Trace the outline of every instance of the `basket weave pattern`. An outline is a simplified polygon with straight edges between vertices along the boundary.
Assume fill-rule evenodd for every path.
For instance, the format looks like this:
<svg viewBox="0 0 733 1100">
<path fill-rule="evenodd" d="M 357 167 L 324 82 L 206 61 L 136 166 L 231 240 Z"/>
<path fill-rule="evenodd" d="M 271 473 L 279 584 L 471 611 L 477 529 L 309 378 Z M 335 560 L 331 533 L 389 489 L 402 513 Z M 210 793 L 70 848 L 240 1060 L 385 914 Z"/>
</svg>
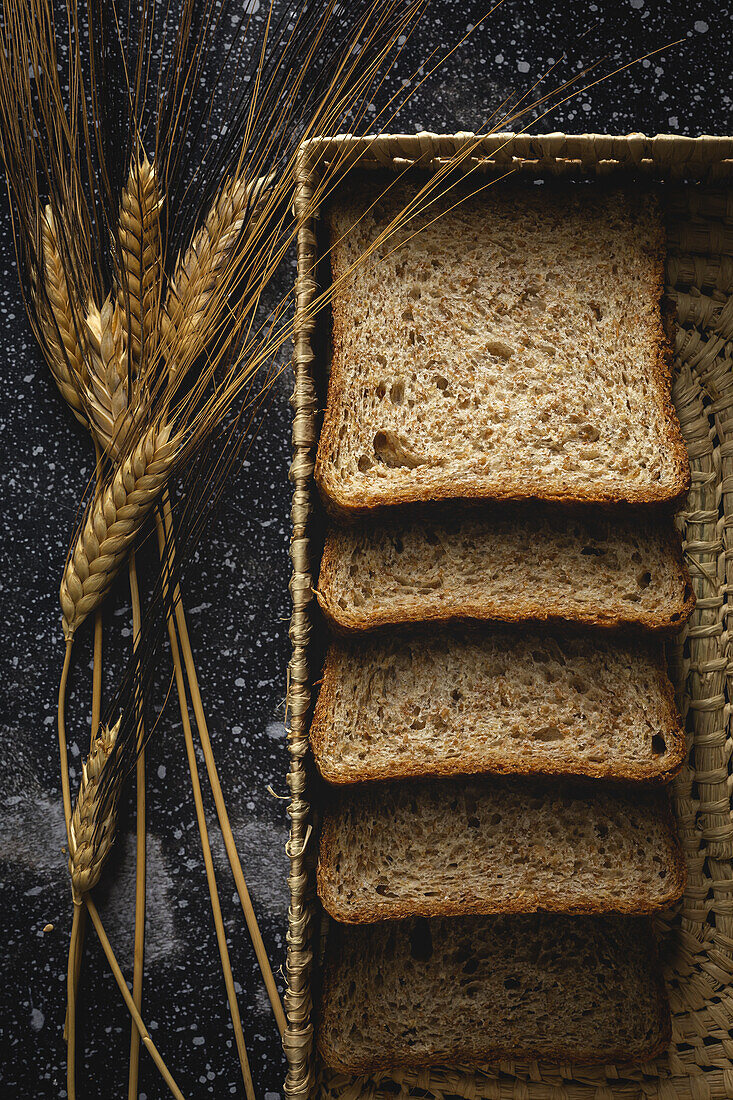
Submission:
<svg viewBox="0 0 733 1100">
<path fill-rule="evenodd" d="M 673 786 L 673 801 L 688 868 L 688 887 L 678 907 L 657 921 L 674 1024 L 668 1055 L 644 1066 L 562 1066 L 508 1061 L 494 1067 L 405 1070 L 365 1080 L 339 1076 L 318 1068 L 313 1048 L 312 983 L 321 914 L 314 892 L 307 752 L 312 679 L 308 663 L 309 643 L 318 617 L 311 588 L 318 564 L 310 558 L 310 523 L 317 503 L 312 475 L 317 436 L 318 406 L 313 372 L 312 323 L 303 313 L 316 288 L 312 273 L 317 251 L 313 224 L 303 218 L 299 235 L 298 323 L 295 351 L 293 494 L 291 662 L 289 668 L 291 861 L 286 1003 L 289 1025 L 285 1038 L 288 1073 L 285 1089 L 288 1100 L 304 1100 L 316 1090 L 327 1100 L 389 1100 L 411 1096 L 454 1096 L 503 1100 L 603 1100 L 644 1097 L 666 1100 L 726 1100 L 733 1097 L 733 824 L 731 816 L 731 722 L 733 687 L 728 641 L 728 609 L 733 607 L 733 191 L 720 186 L 733 178 L 733 138 L 575 136 L 494 135 L 483 142 L 479 155 L 485 167 L 557 174 L 606 175 L 620 169 L 669 181 L 701 181 L 703 185 L 669 188 L 668 293 L 677 307 L 674 397 L 691 460 L 692 487 L 679 523 L 698 604 L 683 635 L 670 649 L 670 664 L 688 734 L 688 760 Z M 306 209 L 314 173 L 346 149 L 363 166 L 399 168 L 412 161 L 432 168 L 473 136 L 386 136 L 372 141 L 337 138 L 312 143 L 302 150 L 297 210 Z"/>
</svg>

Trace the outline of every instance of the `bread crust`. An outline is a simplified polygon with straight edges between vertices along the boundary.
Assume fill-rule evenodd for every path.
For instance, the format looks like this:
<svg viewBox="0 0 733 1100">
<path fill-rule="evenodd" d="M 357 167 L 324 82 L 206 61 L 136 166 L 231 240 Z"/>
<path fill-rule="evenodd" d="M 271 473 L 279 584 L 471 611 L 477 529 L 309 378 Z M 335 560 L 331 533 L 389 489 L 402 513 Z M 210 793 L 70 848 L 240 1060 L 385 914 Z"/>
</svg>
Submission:
<svg viewBox="0 0 733 1100">
<path fill-rule="evenodd" d="M 469 1046 L 447 1047 L 417 1056 L 406 1053 L 399 1057 L 384 1048 L 384 1044 L 374 1045 L 372 1058 L 345 1058 L 333 1044 L 323 1025 L 323 1010 L 319 1015 L 316 1027 L 316 1045 L 319 1055 L 331 1070 L 357 1076 L 389 1071 L 398 1068 L 407 1068 L 449 1064 L 475 1065 L 510 1058 L 518 1060 L 559 1062 L 574 1064 L 609 1064 L 647 1061 L 664 1054 L 672 1039 L 671 1018 L 667 993 L 660 964 L 658 943 L 652 929 L 648 927 L 646 953 L 650 961 L 650 972 L 656 996 L 657 1008 L 657 1037 L 646 1047 L 642 1047 L 631 1060 L 628 1048 L 580 1049 L 576 1046 L 554 1048 L 552 1052 L 540 1051 L 536 1047 L 518 1045 L 513 1041 L 511 1048 L 488 1045 L 479 1051 Z M 326 963 L 321 994 L 321 1007 L 325 1006 L 336 983 L 336 960 L 331 955 Z"/>
<path fill-rule="evenodd" d="M 488 485 L 486 478 L 462 478 L 458 493 L 453 480 L 443 484 L 421 485 L 413 480 L 407 485 L 393 486 L 389 498 L 370 489 L 366 483 L 347 492 L 333 475 L 328 456 L 338 441 L 341 411 L 348 396 L 345 373 L 344 332 L 348 324 L 349 294 L 332 299 L 332 353 L 326 405 L 316 456 L 314 479 L 326 511 L 339 522 L 353 523 L 362 518 L 388 512 L 400 504 L 436 502 L 460 498 L 474 501 L 579 503 L 604 505 L 637 504 L 680 506 L 689 491 L 691 480 L 689 458 L 671 395 L 673 350 L 665 328 L 662 304 L 665 290 L 666 243 L 661 222 L 658 231 L 653 275 L 648 284 L 648 300 L 656 320 L 650 351 L 650 379 L 654 384 L 654 399 L 667 427 L 666 447 L 675 471 L 674 482 L 665 486 L 651 484 L 639 489 L 632 484 L 617 490 L 610 486 L 590 488 L 575 485 L 572 475 L 555 487 L 537 478 L 509 479 Z M 334 279 L 343 277 L 348 267 L 332 215 L 329 219 L 329 245 Z M 357 205 L 353 203 L 345 208 L 352 211 L 354 221 L 358 216 Z M 648 199 L 658 206 L 657 197 L 651 194 Z"/>
<path fill-rule="evenodd" d="M 317 894 L 326 912 L 341 924 L 370 924 L 387 920 L 399 920 L 414 916 L 429 917 L 447 917 L 538 913 L 543 912 L 582 916 L 615 913 L 645 916 L 665 910 L 680 899 L 686 886 L 687 868 L 668 797 L 661 791 L 658 806 L 667 837 L 671 873 L 664 893 L 654 900 L 641 896 L 617 899 L 588 898 L 584 903 L 573 904 L 527 889 L 514 901 L 499 901 L 489 896 L 483 898 L 475 896 L 471 902 L 447 898 L 415 899 L 405 902 L 383 898 L 380 906 L 358 901 L 347 906 L 342 905 L 338 897 L 337 845 L 335 815 L 331 807 L 325 808 L 321 830 L 317 871 Z"/>
<path fill-rule="evenodd" d="M 508 759 L 498 751 L 486 756 L 485 766 L 477 770 L 474 760 L 459 759 L 441 760 L 424 756 L 419 763 L 408 765 L 391 757 L 387 763 L 378 765 L 364 765 L 360 771 L 340 769 L 328 749 L 329 735 L 333 725 L 333 707 L 336 688 L 344 667 L 344 656 L 337 642 L 332 642 L 328 649 L 319 693 L 310 729 L 310 743 L 315 762 L 322 777 L 331 784 L 347 787 L 358 783 L 426 777 L 447 777 L 464 774 L 539 775 L 550 777 L 581 777 L 619 782 L 636 782 L 646 784 L 666 784 L 679 773 L 685 758 L 685 736 L 677 710 L 672 686 L 660 660 L 656 662 L 662 707 L 666 713 L 666 725 L 660 728 L 670 748 L 663 768 L 651 760 L 646 765 L 630 763 L 626 768 L 617 761 L 612 768 L 611 764 L 577 761 L 562 766 L 562 762 L 542 757 L 541 745 L 537 746 L 529 763 Z"/>
<path fill-rule="evenodd" d="M 322 557 L 316 596 L 322 611 L 336 633 L 366 632 L 382 627 L 401 623 L 471 621 L 518 623 L 530 621 L 558 625 L 574 623 L 607 629 L 616 629 L 628 626 L 639 626 L 649 631 L 670 634 L 682 628 L 694 609 L 695 599 L 689 572 L 683 558 L 680 542 L 674 531 L 670 530 L 667 539 L 672 559 L 677 569 L 680 590 L 683 594 L 682 602 L 676 611 L 655 617 L 643 609 L 634 611 L 631 607 L 626 614 L 597 608 L 559 610 L 548 605 L 531 604 L 513 609 L 490 606 L 478 594 L 473 601 L 457 605 L 454 611 L 443 606 L 431 607 L 424 603 L 416 610 L 398 616 L 390 607 L 382 605 L 368 614 L 349 608 L 340 607 L 334 595 L 341 542 L 346 535 L 331 527 L 327 534 Z"/>
</svg>

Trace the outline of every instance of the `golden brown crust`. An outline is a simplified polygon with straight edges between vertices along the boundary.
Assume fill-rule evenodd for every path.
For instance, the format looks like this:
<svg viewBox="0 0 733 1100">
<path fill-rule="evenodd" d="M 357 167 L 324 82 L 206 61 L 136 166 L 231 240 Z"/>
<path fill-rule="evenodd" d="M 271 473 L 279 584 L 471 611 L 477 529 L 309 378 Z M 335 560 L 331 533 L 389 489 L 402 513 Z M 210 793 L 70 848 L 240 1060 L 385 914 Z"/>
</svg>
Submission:
<svg viewBox="0 0 733 1100">
<path fill-rule="evenodd" d="M 488 491 L 484 480 L 464 481 L 457 495 L 453 483 L 425 488 L 415 484 L 394 487 L 389 500 L 361 485 L 357 501 L 352 493 L 346 492 L 331 474 L 327 456 L 335 446 L 340 425 L 339 414 L 346 396 L 343 344 L 343 333 L 348 321 L 348 295 L 334 295 L 332 302 L 332 354 L 326 406 L 317 450 L 314 479 L 326 511 L 337 521 L 352 523 L 362 518 L 387 514 L 401 504 L 436 502 L 459 498 L 471 501 L 580 503 L 613 506 L 623 504 L 665 505 L 674 509 L 683 503 L 691 484 L 689 458 L 671 395 L 673 350 L 665 327 L 664 306 L 666 247 L 664 227 L 659 223 L 654 276 L 648 286 L 649 300 L 657 319 L 652 351 L 651 380 L 656 383 L 655 397 L 669 429 L 668 441 L 677 475 L 674 484 L 666 486 L 650 485 L 640 490 L 631 485 L 619 492 L 611 487 L 591 488 L 568 484 L 554 489 L 527 478 L 521 487 L 497 484 Z M 331 217 L 329 223 L 329 244 L 334 279 L 344 275 L 346 265 Z M 657 197 L 650 194 L 650 200 L 658 205 Z"/>
<path fill-rule="evenodd" d="M 332 527 L 327 534 L 322 557 L 316 596 L 322 611 L 335 631 L 339 633 L 367 632 L 384 626 L 418 622 L 479 621 L 517 623 L 530 621 L 554 624 L 575 623 L 611 629 L 629 626 L 639 626 L 652 632 L 671 633 L 681 630 L 696 604 L 688 569 L 683 558 L 680 542 L 675 532 L 671 531 L 668 536 L 673 561 L 677 566 L 682 602 L 676 610 L 656 618 L 642 609 L 634 612 L 630 607 L 627 614 L 605 611 L 601 608 L 575 609 L 562 613 L 556 608 L 534 604 L 520 610 L 509 610 L 496 606 L 489 606 L 477 596 L 473 602 L 459 605 L 453 610 L 443 607 L 423 606 L 418 613 L 407 613 L 400 617 L 390 608 L 384 606 L 368 614 L 340 607 L 334 595 L 334 581 L 337 571 L 340 547 L 346 534 Z"/>
<path fill-rule="evenodd" d="M 618 760 L 613 765 L 582 761 L 564 762 L 548 759 L 542 760 L 540 746 L 529 764 L 507 758 L 498 751 L 486 756 L 485 765 L 478 771 L 474 760 L 458 759 L 443 760 L 425 756 L 418 763 L 410 764 L 392 758 L 383 765 L 365 764 L 360 771 L 347 770 L 332 761 L 328 748 L 329 735 L 333 726 L 333 707 L 336 689 L 344 669 L 344 656 L 338 642 L 332 642 L 328 649 L 320 688 L 309 733 L 311 749 L 320 774 L 327 782 L 344 788 L 358 783 L 426 777 L 447 777 L 464 774 L 539 775 L 558 778 L 574 776 L 618 782 L 636 782 L 646 784 L 666 784 L 679 773 L 685 758 L 685 737 L 677 710 L 672 686 L 661 661 L 657 662 L 658 684 L 663 708 L 666 713 L 666 724 L 660 729 L 670 747 L 664 768 L 651 759 L 646 765 L 629 763 L 626 767 Z"/>
<path fill-rule="evenodd" d="M 628 1048 L 581 1049 L 576 1046 L 555 1048 L 551 1054 L 530 1046 L 524 1047 L 513 1041 L 511 1048 L 487 1046 L 478 1051 L 472 1046 L 436 1049 L 428 1054 L 421 1052 L 419 1056 L 397 1055 L 382 1044 L 374 1045 L 371 1058 L 345 1058 L 333 1045 L 323 1026 L 323 1011 L 316 1025 L 316 1047 L 325 1064 L 334 1071 L 357 1076 L 389 1071 L 394 1069 L 447 1064 L 477 1065 L 486 1062 L 500 1061 L 505 1058 L 533 1061 L 550 1061 L 574 1064 L 609 1064 L 647 1061 L 659 1056 L 668 1048 L 672 1037 L 670 1008 L 659 958 L 658 942 L 650 926 L 647 930 L 648 941 L 646 951 L 655 988 L 657 1007 L 657 1038 L 631 1055 Z M 326 1005 L 336 982 L 336 961 L 330 956 L 325 967 L 320 1004 Z"/>
<path fill-rule="evenodd" d="M 341 924 L 368 924 L 389 920 L 401 920 L 412 916 L 433 917 L 453 917 L 473 915 L 499 915 L 543 912 L 582 916 L 615 913 L 634 915 L 650 915 L 664 910 L 680 899 L 686 886 L 687 868 L 668 797 L 659 797 L 658 802 L 668 840 L 668 852 L 672 871 L 665 892 L 653 900 L 641 898 L 589 898 L 583 904 L 571 905 L 546 894 L 533 894 L 529 886 L 515 902 L 502 902 L 490 897 L 474 897 L 471 903 L 444 898 L 412 899 L 408 902 L 394 902 L 388 898 L 382 898 L 378 907 L 368 903 L 352 903 L 347 907 L 340 904 L 335 887 L 338 875 L 336 854 L 337 846 L 335 815 L 332 809 L 325 807 L 321 831 L 317 872 L 317 894 L 326 912 Z"/>
</svg>

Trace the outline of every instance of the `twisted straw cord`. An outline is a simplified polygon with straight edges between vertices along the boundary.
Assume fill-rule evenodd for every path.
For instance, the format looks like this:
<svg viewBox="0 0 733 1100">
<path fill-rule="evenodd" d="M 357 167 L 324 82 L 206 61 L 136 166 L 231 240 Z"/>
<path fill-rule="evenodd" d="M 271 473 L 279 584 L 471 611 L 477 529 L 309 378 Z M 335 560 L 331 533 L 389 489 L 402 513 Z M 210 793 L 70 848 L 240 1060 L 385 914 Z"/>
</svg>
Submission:
<svg viewBox="0 0 733 1100">
<path fill-rule="evenodd" d="M 92 429 L 103 449 L 113 456 L 118 455 L 129 427 L 128 406 L 128 377 L 123 335 L 122 314 L 118 304 L 108 297 L 100 311 L 93 302 L 89 307 L 86 318 L 90 357 L 89 385 L 85 389 L 86 404 Z"/>
<path fill-rule="evenodd" d="M 171 472 L 178 450 L 178 439 L 171 437 L 171 427 L 155 425 L 146 431 L 129 456 L 120 463 L 106 487 L 89 503 L 83 523 L 64 571 L 60 591 L 64 633 L 69 639 L 91 611 L 101 604 L 135 540 L 150 509 L 161 493 Z"/>
<path fill-rule="evenodd" d="M 87 427 L 88 420 L 79 390 L 79 380 L 86 381 L 87 373 L 83 351 L 74 323 L 72 303 L 62 258 L 58 246 L 55 221 L 52 209 L 49 204 L 41 214 L 41 245 L 42 259 L 41 274 L 47 302 L 43 298 L 38 287 L 34 285 L 33 292 L 41 326 L 42 346 L 53 377 L 64 399 L 80 423 Z"/>
<path fill-rule="evenodd" d="M 264 193 L 270 185 L 272 177 L 268 175 L 247 183 L 241 177 L 226 181 L 213 203 L 202 226 L 197 232 L 185 252 L 179 255 L 174 273 L 169 282 L 165 307 L 161 317 L 161 334 L 166 357 L 171 360 L 174 340 L 182 347 L 206 329 L 207 309 L 212 301 L 218 280 L 227 267 L 244 227 L 246 217 L 255 220 Z"/>
<path fill-rule="evenodd" d="M 155 169 L 143 152 L 142 158 L 134 157 L 121 198 L 118 232 L 120 260 L 118 303 L 126 319 L 131 361 L 134 370 L 140 367 L 143 345 L 154 339 L 157 325 L 157 315 L 162 268 L 160 222 L 160 213 L 163 201 L 159 194 Z"/>
<path fill-rule="evenodd" d="M 99 881 L 102 869 L 114 841 L 117 813 L 117 802 L 116 791 L 108 798 L 104 815 L 100 787 L 101 780 L 105 767 L 116 742 L 120 724 L 120 718 L 111 729 L 103 724 L 92 744 L 89 755 L 82 766 L 82 780 L 71 820 L 69 834 L 69 865 L 74 899 L 79 905 L 85 896 Z"/>
</svg>

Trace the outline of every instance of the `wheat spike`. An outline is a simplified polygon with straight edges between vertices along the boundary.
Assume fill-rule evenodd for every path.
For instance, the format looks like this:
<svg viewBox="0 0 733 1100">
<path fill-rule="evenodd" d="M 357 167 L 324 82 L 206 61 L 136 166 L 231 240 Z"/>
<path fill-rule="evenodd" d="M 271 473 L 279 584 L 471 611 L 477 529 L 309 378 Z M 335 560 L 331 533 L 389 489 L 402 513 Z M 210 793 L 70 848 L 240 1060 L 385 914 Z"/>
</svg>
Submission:
<svg viewBox="0 0 733 1100">
<path fill-rule="evenodd" d="M 50 369 L 61 394 L 79 422 L 87 427 L 88 421 L 79 391 L 79 380 L 84 381 L 87 375 L 82 347 L 75 327 L 70 293 L 59 248 L 53 212 L 49 204 L 41 214 L 41 274 L 47 302 L 43 298 L 38 287 L 34 287 L 34 295 L 43 335 L 42 343 Z"/>
<path fill-rule="evenodd" d="M 264 193 L 272 183 L 272 177 L 261 177 L 247 184 L 241 177 L 226 181 L 212 205 L 201 228 L 197 231 L 187 249 L 179 255 L 173 275 L 169 281 L 165 307 L 161 317 L 162 342 L 169 365 L 175 369 L 174 341 L 180 347 L 186 347 L 189 341 L 205 338 L 208 317 L 207 312 L 219 279 L 231 260 L 233 250 L 242 234 L 246 217 L 255 218 Z"/>
<path fill-rule="evenodd" d="M 121 312 L 118 302 L 113 302 L 110 295 L 100 310 L 91 302 L 86 317 L 86 326 L 90 356 L 89 384 L 86 388 L 86 403 L 92 428 L 102 448 L 113 457 L 118 455 L 129 429 L 127 357 L 125 353 Z"/>
<path fill-rule="evenodd" d="M 127 322 L 126 333 L 130 342 L 129 349 L 133 372 L 140 367 L 144 346 L 150 351 L 155 339 L 162 267 L 161 250 L 160 213 L 163 201 L 159 193 L 155 169 L 144 153 L 140 156 L 134 156 L 122 195 L 119 214 L 118 238 L 119 242 L 118 303 Z"/>
<path fill-rule="evenodd" d="M 179 448 L 178 441 L 167 426 L 154 426 L 146 431 L 129 455 L 120 462 L 104 489 L 91 500 L 63 574 L 60 595 L 65 637 L 70 638 L 88 615 L 102 603 L 120 567 L 123 563 L 150 509 L 160 495 L 168 479 Z"/>
<path fill-rule="evenodd" d="M 117 812 L 116 791 L 108 792 L 103 800 L 101 792 L 101 780 L 105 767 L 116 742 L 120 724 L 119 719 L 111 729 L 103 724 L 92 744 L 89 755 L 82 766 L 82 778 L 70 825 L 69 838 L 69 867 L 74 898 L 79 902 L 98 882 L 104 864 L 114 841 Z"/>
</svg>

